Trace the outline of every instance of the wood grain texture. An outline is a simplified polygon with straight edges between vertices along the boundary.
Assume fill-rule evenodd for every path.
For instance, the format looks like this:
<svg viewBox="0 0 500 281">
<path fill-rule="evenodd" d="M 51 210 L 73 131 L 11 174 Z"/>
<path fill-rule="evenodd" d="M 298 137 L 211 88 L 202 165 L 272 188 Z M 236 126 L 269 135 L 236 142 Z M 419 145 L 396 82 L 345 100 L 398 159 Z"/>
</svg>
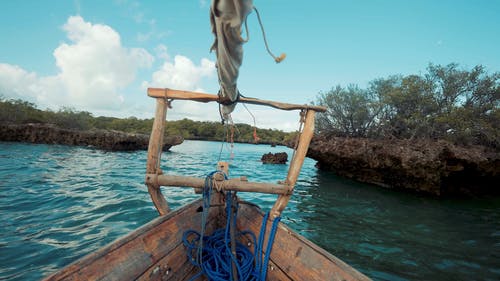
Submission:
<svg viewBox="0 0 500 281">
<path fill-rule="evenodd" d="M 371 279 L 356 270 L 342 261 L 289 228 L 280 222 L 276 235 L 270 258 L 272 262 L 268 270 L 268 280 L 329 280 L 333 281 L 350 280 L 359 280 L 366 281 Z M 240 210 L 238 214 L 238 229 L 243 230 L 248 229 L 258 234 L 260 230 L 263 213 L 257 208 L 251 205 L 245 204 L 240 204 Z M 268 221 L 267 228 L 267 233 L 270 232 L 271 225 Z M 263 248 L 267 247 L 267 243 L 265 243 Z"/>
<path fill-rule="evenodd" d="M 303 130 L 300 136 L 297 149 L 294 155 L 294 157 L 291 161 L 287 176 L 286 182 L 291 188 L 291 193 L 284 195 L 280 195 L 272 208 L 270 218 L 274 218 L 280 216 L 282 212 L 287 205 L 293 192 L 293 189 L 300 173 L 302 166 L 308 150 L 310 142 L 314 134 L 315 111 L 309 109 L 306 114 L 304 126 Z"/>
<path fill-rule="evenodd" d="M 200 270 L 188 262 L 182 240 L 182 236 L 185 230 L 190 229 L 200 230 L 201 214 L 199 207 L 203 205 L 200 199 L 190 204 L 166 215 L 161 216 L 126 236 L 91 254 L 69 265 L 58 272 L 44 279 L 45 281 L 70 280 L 187 280 Z M 280 223 L 276 235 L 268 271 L 268 280 L 371 280 L 340 260 Z M 246 203 L 241 203 L 238 215 L 238 230 L 250 230 L 258 235 L 263 215 L 257 206 Z M 224 207 L 211 207 L 207 228 L 208 232 L 224 226 Z M 268 233 L 272 225 L 268 222 Z M 252 251 L 254 245 L 249 245 Z M 202 278 L 197 280 L 207 280 Z"/>
<path fill-rule="evenodd" d="M 188 229 L 199 229 L 201 222 L 201 213 L 196 210 L 202 205 L 200 199 L 180 209 L 158 218 L 126 236 L 93 253 L 88 255 L 45 279 L 50 281 L 61 280 L 134 280 L 139 277 L 152 266 L 162 259 L 171 252 L 176 254 L 175 249 L 181 244 L 183 232 Z M 218 208 L 212 208 L 210 212 L 209 220 L 216 222 L 216 217 L 219 211 Z M 177 258 L 185 259 L 186 257 L 185 252 Z"/>
<path fill-rule="evenodd" d="M 163 147 L 163 139 L 166 121 L 167 105 L 167 101 L 163 98 L 156 98 L 156 110 L 148 148 L 148 153 L 146 167 L 146 174 L 158 174 L 160 171 L 160 167 L 161 155 Z M 166 201 L 157 183 L 148 182 L 146 176 L 146 184 L 153 203 L 160 215 L 166 215 L 170 210 Z"/>
<path fill-rule="evenodd" d="M 219 102 L 219 95 L 210 94 L 188 91 L 177 90 L 165 88 L 148 88 L 148 94 L 150 97 L 161 98 L 165 98 L 175 100 L 190 100 L 200 102 Z M 302 105 L 285 103 L 273 101 L 250 98 L 240 97 L 237 103 L 242 103 L 267 106 L 283 110 L 295 110 L 310 109 L 319 112 L 325 112 L 327 107 L 308 105 Z"/>
<path fill-rule="evenodd" d="M 219 183 L 223 190 L 232 190 L 242 192 L 255 192 L 273 194 L 288 194 L 289 190 L 288 186 L 278 184 L 258 183 L 254 182 L 242 181 L 238 178 L 234 178 Z M 155 175 L 149 174 L 146 178 L 146 183 L 152 183 L 157 182 L 161 186 L 189 187 L 194 188 L 203 188 L 205 185 L 205 179 L 193 177 L 170 175 L 159 175 L 155 180 Z"/>
<path fill-rule="evenodd" d="M 194 266 L 186 257 L 186 251 L 184 245 L 181 243 L 176 246 L 175 249 L 170 252 L 147 270 L 136 280 L 140 281 L 144 281 L 148 280 L 152 281 L 169 280 L 182 280 L 187 274 L 193 270 Z"/>
</svg>

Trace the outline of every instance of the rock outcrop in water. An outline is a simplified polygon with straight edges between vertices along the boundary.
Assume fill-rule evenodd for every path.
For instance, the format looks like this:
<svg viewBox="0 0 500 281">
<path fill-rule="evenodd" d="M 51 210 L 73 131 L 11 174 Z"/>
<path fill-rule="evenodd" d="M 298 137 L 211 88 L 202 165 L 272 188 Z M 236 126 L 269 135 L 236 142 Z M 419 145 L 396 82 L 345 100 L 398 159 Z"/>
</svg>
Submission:
<svg viewBox="0 0 500 281">
<path fill-rule="evenodd" d="M 149 135 L 127 133 L 119 131 L 97 130 L 83 130 L 85 131 L 66 129 L 60 128 L 50 124 L 0 124 L 0 141 L 10 141 L 35 143 L 58 144 L 84 146 L 92 146 L 101 149 L 114 151 L 147 150 L 149 139 Z M 172 146 L 180 144 L 184 141 L 181 136 L 169 136 L 165 138 L 163 150 L 169 150 Z"/>
<path fill-rule="evenodd" d="M 500 194 L 500 153 L 483 147 L 460 147 L 445 141 L 378 140 L 354 138 L 329 138 L 315 137 L 310 146 L 307 156 L 318 161 L 317 166 L 321 169 L 334 171 L 336 174 L 363 182 L 370 183 L 389 188 L 408 190 L 440 196 L 455 195 L 473 195 Z"/>
<path fill-rule="evenodd" d="M 276 153 L 272 154 L 274 153 L 268 152 L 270 153 L 265 154 L 261 157 L 261 161 L 265 164 L 286 164 L 288 156 L 286 152 Z"/>
</svg>

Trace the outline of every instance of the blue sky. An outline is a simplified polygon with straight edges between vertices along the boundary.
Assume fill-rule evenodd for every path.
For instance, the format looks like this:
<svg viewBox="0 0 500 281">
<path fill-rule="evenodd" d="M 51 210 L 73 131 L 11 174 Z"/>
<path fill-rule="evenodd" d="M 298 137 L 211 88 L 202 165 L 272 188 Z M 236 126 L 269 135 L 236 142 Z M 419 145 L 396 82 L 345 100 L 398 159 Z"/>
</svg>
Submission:
<svg viewBox="0 0 500 281">
<path fill-rule="evenodd" d="M 99 115 L 148 118 L 153 116 L 153 101 L 146 96 L 146 86 L 179 88 L 217 93 L 218 87 L 214 66 L 215 55 L 208 52 L 213 40 L 208 19 L 210 1 L 186 0 L 143 1 L 125 0 L 104 1 L 92 0 L 58 1 L 38 0 L 20 1 L 2 1 L 0 12 L 0 94 L 8 98 L 22 98 L 36 103 L 42 108 L 56 109 L 67 106 Z M 271 49 L 277 54 L 284 52 L 288 56 L 283 63 L 277 64 L 267 55 L 255 14 L 249 16 L 250 41 L 245 46 L 245 56 L 239 79 L 239 90 L 246 96 L 298 103 L 307 103 L 314 99 L 319 91 L 326 91 L 336 85 L 358 84 L 364 88 L 370 80 L 395 74 L 416 74 L 424 72 L 429 63 L 444 64 L 455 62 L 466 68 L 481 64 L 491 72 L 500 71 L 500 0 L 458 1 L 415 1 L 399 0 L 333 1 L 254 0 L 254 4 L 262 16 Z M 297 113 L 283 113 L 252 106 L 258 126 L 291 130 L 297 127 Z M 176 119 L 185 117 L 200 120 L 215 120 L 219 119 L 216 107 L 176 101 L 169 117 Z M 252 123 L 251 116 L 241 106 L 232 116 L 238 122 Z"/>
</svg>

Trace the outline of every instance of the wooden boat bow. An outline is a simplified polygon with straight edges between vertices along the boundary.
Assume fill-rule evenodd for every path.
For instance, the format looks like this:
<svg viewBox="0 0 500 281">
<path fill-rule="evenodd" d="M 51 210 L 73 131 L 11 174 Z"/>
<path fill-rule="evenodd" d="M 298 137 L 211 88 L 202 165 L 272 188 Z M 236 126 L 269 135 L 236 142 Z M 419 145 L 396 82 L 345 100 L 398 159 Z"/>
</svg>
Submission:
<svg viewBox="0 0 500 281">
<path fill-rule="evenodd" d="M 186 257 L 186 250 L 183 240 L 183 233 L 188 229 L 198 229 L 204 221 L 208 233 L 224 226 L 226 219 L 221 191 L 254 192 L 278 194 L 278 198 L 271 210 L 269 220 L 280 216 L 288 203 L 301 169 L 314 129 L 314 113 L 323 109 L 310 106 L 293 105 L 263 101 L 256 103 L 274 107 L 283 107 L 287 110 L 300 110 L 303 127 L 285 181 L 275 184 L 250 182 L 244 178 L 225 179 L 214 174 L 214 194 L 210 207 L 206 211 L 209 219 L 204 219 L 202 215 L 204 208 L 201 199 L 171 212 L 165 198 L 161 192 L 160 186 L 172 186 L 189 187 L 198 190 L 206 187 L 203 179 L 165 174 L 160 167 L 163 138 L 169 99 L 190 99 L 194 97 L 194 101 L 203 102 L 217 101 L 213 95 L 166 89 L 148 89 L 149 95 L 156 98 L 156 111 L 152 129 L 147 158 L 145 182 L 152 200 L 160 216 L 154 220 L 122 238 L 95 252 L 88 255 L 46 278 L 51 281 L 60 280 L 186 280 L 198 274 L 199 270 Z M 269 255 L 269 264 L 267 268 L 267 280 L 371 280 L 364 275 L 281 223 L 278 223 L 272 251 L 261 252 Z M 243 201 L 238 201 L 239 205 L 236 226 L 238 231 L 247 230 L 256 233 L 262 230 L 260 222 L 266 218 L 257 206 Z M 229 168 L 227 162 L 218 162 L 218 168 L 221 174 L 227 174 Z M 252 248 L 252 241 L 244 235 L 238 238 L 240 243 Z M 267 224 L 264 233 L 269 232 L 272 224 Z"/>
</svg>

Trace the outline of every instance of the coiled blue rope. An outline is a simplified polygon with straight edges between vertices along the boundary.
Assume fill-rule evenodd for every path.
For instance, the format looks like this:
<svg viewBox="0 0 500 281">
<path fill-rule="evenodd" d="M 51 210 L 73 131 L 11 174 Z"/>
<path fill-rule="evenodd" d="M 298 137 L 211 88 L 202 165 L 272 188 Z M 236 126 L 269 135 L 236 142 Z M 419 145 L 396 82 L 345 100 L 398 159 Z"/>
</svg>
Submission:
<svg viewBox="0 0 500 281">
<path fill-rule="evenodd" d="M 187 256 L 190 262 L 201 269 L 199 273 L 192 277 L 190 280 L 195 280 L 203 274 L 207 276 L 209 280 L 218 281 L 234 280 L 232 265 L 235 264 L 239 281 L 262 281 L 266 279 L 268 264 L 273 243 L 280 217 L 274 219 L 269 235 L 268 242 L 264 257 L 262 255 L 269 213 L 266 214 L 263 219 L 258 242 L 255 235 L 250 231 L 242 231 L 236 232 L 236 238 L 243 236 L 249 237 L 253 243 L 255 256 L 249 248 L 236 240 L 236 254 L 232 253 L 231 248 L 230 227 L 236 228 L 236 222 L 238 206 L 237 198 L 233 192 L 227 191 L 225 196 L 226 202 L 226 227 L 215 230 L 211 235 L 205 235 L 206 221 L 207 221 L 212 189 L 212 176 L 217 172 L 212 172 L 205 178 L 205 186 L 203 190 L 203 204 L 202 223 L 200 232 L 191 229 L 184 232 L 182 239 L 187 251 Z"/>
</svg>

